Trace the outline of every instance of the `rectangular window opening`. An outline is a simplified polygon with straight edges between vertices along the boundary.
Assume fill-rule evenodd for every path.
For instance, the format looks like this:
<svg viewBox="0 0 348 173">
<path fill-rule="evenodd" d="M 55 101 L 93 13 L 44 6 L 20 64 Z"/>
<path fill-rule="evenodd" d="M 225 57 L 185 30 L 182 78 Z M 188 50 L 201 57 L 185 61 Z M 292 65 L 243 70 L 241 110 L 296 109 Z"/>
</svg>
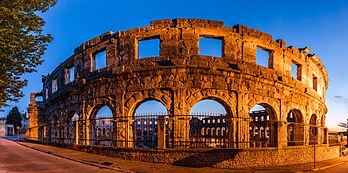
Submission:
<svg viewBox="0 0 348 173">
<path fill-rule="evenodd" d="M 93 67 L 92 65 L 92 69 L 97 70 L 104 68 L 107 66 L 106 57 L 106 50 L 104 50 L 106 49 L 102 50 L 94 54 L 93 58 L 94 62 L 92 61 L 94 63 L 91 63 L 95 66 Z"/>
<path fill-rule="evenodd" d="M 317 77 L 313 75 L 313 81 L 312 79 L 313 83 L 313 89 L 317 91 L 318 89 L 318 81 Z"/>
<path fill-rule="evenodd" d="M 143 58 L 156 57 L 160 56 L 160 39 L 158 38 L 149 38 L 151 39 L 139 40 L 138 43 L 138 57 L 139 59 Z"/>
<path fill-rule="evenodd" d="M 36 96 L 35 99 L 37 101 L 43 101 L 43 97 L 41 96 Z"/>
<path fill-rule="evenodd" d="M 257 48 L 256 53 L 256 64 L 259 65 L 269 68 L 270 67 L 269 65 L 270 55 L 270 51 L 260 48 Z"/>
<path fill-rule="evenodd" d="M 48 94 L 48 88 L 46 88 L 45 97 L 47 100 L 48 98 L 48 96 L 49 92 Z"/>
<path fill-rule="evenodd" d="M 58 90 L 57 79 L 52 79 L 52 93 L 56 92 Z"/>
<path fill-rule="evenodd" d="M 291 70 L 291 75 L 292 77 L 297 79 L 301 81 L 301 76 L 302 78 L 301 71 L 301 65 L 293 61 L 292 63 Z"/>
<path fill-rule="evenodd" d="M 75 75 L 74 77 L 75 73 L 75 67 L 74 66 L 70 68 L 69 71 L 70 76 L 69 77 L 69 82 L 71 82 L 75 80 Z"/>
<path fill-rule="evenodd" d="M 199 38 L 199 55 L 208 56 L 218 57 L 222 57 L 223 55 L 223 51 L 222 38 L 214 37 L 216 38 L 208 38 L 203 37 Z"/>
<path fill-rule="evenodd" d="M 65 74 L 64 76 L 65 80 L 65 84 L 67 84 L 74 81 L 74 72 L 75 68 L 74 66 L 66 69 L 65 70 Z"/>
</svg>

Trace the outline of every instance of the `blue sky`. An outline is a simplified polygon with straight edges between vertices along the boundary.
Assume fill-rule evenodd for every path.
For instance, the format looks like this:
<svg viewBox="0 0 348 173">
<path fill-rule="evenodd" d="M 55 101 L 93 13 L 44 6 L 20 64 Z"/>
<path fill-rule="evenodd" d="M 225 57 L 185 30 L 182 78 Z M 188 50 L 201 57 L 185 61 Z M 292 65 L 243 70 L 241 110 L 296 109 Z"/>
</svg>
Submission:
<svg viewBox="0 0 348 173">
<path fill-rule="evenodd" d="M 57 5 L 41 15 L 46 21 L 45 32 L 53 35 L 54 39 L 49 45 L 46 54 L 42 57 L 45 61 L 38 69 L 37 73 L 28 74 L 23 77 L 29 79 L 29 85 L 23 90 L 26 96 L 17 103 L 9 103 L 13 106 L 17 105 L 20 110 L 24 111 L 29 102 L 29 94 L 33 91 L 38 91 L 42 90 L 41 75 L 49 73 L 55 69 L 58 65 L 73 54 L 74 48 L 86 41 L 107 31 L 119 31 L 137 27 L 148 26 L 151 20 L 171 18 L 200 18 L 224 21 L 225 25 L 231 27 L 236 24 L 241 24 L 254 28 L 272 35 L 274 40 L 279 39 L 285 40 L 288 46 L 292 45 L 298 48 L 307 46 L 311 49 L 311 53 L 317 54 L 327 68 L 329 76 L 329 86 L 326 99 L 329 110 L 327 117 L 327 126 L 333 128 L 339 122 L 345 122 L 348 117 L 348 94 L 346 90 L 348 86 L 348 76 L 346 72 L 348 65 L 347 51 L 348 47 L 348 1 L 340 0 L 290 1 L 251 0 L 247 1 L 206 1 L 202 0 L 198 1 L 179 0 L 173 1 L 159 1 L 142 0 L 125 1 L 105 0 L 101 1 L 81 0 L 60 0 Z M 0 116 L 7 115 L 10 108 L 6 108 Z"/>
</svg>

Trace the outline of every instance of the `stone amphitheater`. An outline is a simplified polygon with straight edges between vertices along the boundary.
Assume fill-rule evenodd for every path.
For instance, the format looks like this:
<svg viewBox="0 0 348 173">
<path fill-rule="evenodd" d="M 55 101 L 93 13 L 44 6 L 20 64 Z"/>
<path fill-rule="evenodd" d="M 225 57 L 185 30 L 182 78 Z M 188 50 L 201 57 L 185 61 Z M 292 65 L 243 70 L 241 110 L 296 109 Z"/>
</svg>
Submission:
<svg viewBox="0 0 348 173">
<path fill-rule="evenodd" d="M 31 100 L 28 108 L 31 128 L 27 130 L 27 138 L 47 143 L 67 145 L 75 149 L 133 160 L 182 165 L 219 167 L 225 168 L 267 166 L 313 162 L 313 144 L 317 145 L 317 161 L 338 157 L 339 152 L 337 147 L 330 147 L 328 143 L 328 130 L 325 126 L 325 117 L 327 110 L 325 103 L 325 96 L 328 85 L 328 74 L 320 59 L 307 48 L 297 48 L 293 46 L 287 46 L 285 40 L 273 40 L 271 35 L 242 25 L 227 27 L 220 20 L 180 19 L 153 20 L 150 26 L 115 32 L 107 32 L 82 44 L 74 50 L 74 54 L 63 62 L 50 74 L 43 76 L 43 91 L 31 93 Z M 190 141 L 190 111 L 195 104 L 203 100 L 214 100 L 226 109 L 224 140 L 227 144 L 220 148 L 190 148 L 190 145 L 182 145 Z M 167 115 L 159 116 L 155 148 L 139 148 L 134 146 L 134 113 L 139 106 L 149 100 L 157 100 L 167 109 Z M 115 142 L 109 147 L 99 146 L 92 142 L 93 134 L 91 119 L 95 119 L 98 110 L 105 105 L 112 111 L 112 138 Z M 157 39 L 159 52 L 154 57 L 140 57 L 139 43 Z M 263 106 L 268 117 L 261 121 L 267 121 L 267 129 L 254 128 L 250 123 L 261 120 L 251 116 L 251 110 L 256 105 Z M 210 56 L 202 54 L 200 48 L 202 39 L 217 41 L 221 48 L 219 56 Z M 259 53 L 267 54 L 267 65 L 257 64 Z M 98 55 L 105 55 L 106 65 L 101 68 L 97 66 Z M 267 138 L 268 142 L 253 143 L 254 135 Z M 53 139 L 54 137 L 67 138 L 69 133 L 73 135 L 70 143 Z M 171 144 L 169 148 L 166 127 L 169 120 L 171 124 L 170 128 Z M 54 125 L 73 122 L 73 132 L 67 128 Z M 43 101 L 35 101 L 38 96 L 42 97 Z"/>
</svg>

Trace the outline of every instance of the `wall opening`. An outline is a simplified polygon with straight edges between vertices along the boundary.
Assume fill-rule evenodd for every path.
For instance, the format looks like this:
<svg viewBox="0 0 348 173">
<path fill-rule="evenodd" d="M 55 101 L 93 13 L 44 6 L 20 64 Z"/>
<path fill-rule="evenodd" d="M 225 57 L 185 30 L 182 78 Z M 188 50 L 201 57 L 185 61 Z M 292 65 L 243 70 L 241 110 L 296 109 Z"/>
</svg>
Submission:
<svg viewBox="0 0 348 173">
<path fill-rule="evenodd" d="M 205 99 L 198 102 L 192 107 L 190 114 L 191 114 L 189 123 L 190 127 L 189 135 L 190 143 L 190 148 L 228 148 L 227 127 L 227 113 L 225 107 L 217 101 L 209 99 Z"/>
<path fill-rule="evenodd" d="M 223 46 L 222 42 L 223 38 L 215 37 L 209 38 L 205 37 L 201 37 L 200 39 L 199 37 L 199 55 L 208 56 L 218 57 L 222 57 L 223 55 Z"/>
<path fill-rule="evenodd" d="M 300 64 L 293 61 L 292 63 L 291 70 L 291 75 L 292 77 L 297 79 L 301 81 L 302 75 L 301 68 L 302 66 Z"/>
<path fill-rule="evenodd" d="M 166 116 L 166 125 L 165 129 L 166 137 L 166 147 L 169 148 L 172 146 L 172 142 L 171 138 L 172 134 L 169 126 L 173 126 L 172 122 L 168 120 L 168 115 L 166 107 L 159 101 L 150 99 L 140 103 L 134 112 L 133 117 L 134 122 L 132 126 L 133 128 L 133 143 L 134 147 L 143 148 L 158 148 L 158 116 Z"/>
<path fill-rule="evenodd" d="M 92 71 L 98 70 L 106 67 L 107 66 L 106 53 L 106 49 L 102 49 L 104 50 L 99 51 L 94 54 L 93 53 L 92 66 Z"/>
<path fill-rule="evenodd" d="M 292 146 L 303 145 L 304 143 L 304 129 L 302 113 L 298 110 L 296 109 L 292 109 L 294 110 L 289 111 L 287 118 L 287 136 L 288 146 Z"/>
<path fill-rule="evenodd" d="M 48 99 L 49 95 L 49 91 L 47 87 L 45 91 L 45 99 Z"/>
<path fill-rule="evenodd" d="M 250 132 L 249 130 L 250 136 L 250 147 L 254 148 L 267 147 L 276 147 L 277 145 L 277 132 L 278 126 L 276 120 L 276 116 L 272 107 L 267 104 L 257 104 L 251 109 L 249 113 L 250 117 Z"/>
<path fill-rule="evenodd" d="M 69 67 L 69 72 L 70 76 L 69 81 L 71 82 L 75 80 L 75 67 L 74 66 L 70 68 Z"/>
<path fill-rule="evenodd" d="M 53 78 L 55 79 L 52 79 L 52 93 L 56 92 L 58 89 L 57 78 Z"/>
<path fill-rule="evenodd" d="M 314 129 L 317 129 L 317 116 L 314 114 L 313 114 L 310 119 L 309 124 L 309 144 L 312 145 L 315 143 L 317 143 L 317 138 L 315 134 L 312 132 L 317 131 Z"/>
<path fill-rule="evenodd" d="M 78 114 L 72 111 L 68 113 L 64 123 L 67 124 L 64 127 L 64 143 L 67 144 L 74 144 L 76 137 L 76 128 L 75 121 L 78 121 L 79 119 L 79 118 Z"/>
<path fill-rule="evenodd" d="M 318 89 L 318 79 L 314 74 L 312 80 L 312 85 L 313 89 L 317 91 Z"/>
<path fill-rule="evenodd" d="M 154 37 L 152 38 L 141 40 L 138 41 L 138 57 L 139 59 L 143 58 L 156 57 L 160 56 L 160 39 L 158 37 Z"/>
<path fill-rule="evenodd" d="M 261 48 L 258 47 L 256 50 L 256 64 L 259 65 L 269 68 L 271 68 L 270 64 L 271 66 L 270 59 L 271 61 L 270 55 L 270 51 L 265 49 Z"/>
<path fill-rule="evenodd" d="M 35 96 L 36 101 L 43 101 L 43 96 Z"/>
<path fill-rule="evenodd" d="M 115 144 L 113 132 L 114 132 L 114 123 L 112 111 L 110 110 L 108 106 L 102 105 L 95 107 L 95 109 L 92 114 L 90 118 L 90 144 L 92 145 L 105 146 L 114 146 Z"/>
<path fill-rule="evenodd" d="M 73 65 L 72 67 L 65 69 L 65 73 L 64 76 L 65 80 L 65 84 L 67 84 L 74 81 L 75 79 L 74 73 L 75 69 L 75 68 Z"/>
</svg>

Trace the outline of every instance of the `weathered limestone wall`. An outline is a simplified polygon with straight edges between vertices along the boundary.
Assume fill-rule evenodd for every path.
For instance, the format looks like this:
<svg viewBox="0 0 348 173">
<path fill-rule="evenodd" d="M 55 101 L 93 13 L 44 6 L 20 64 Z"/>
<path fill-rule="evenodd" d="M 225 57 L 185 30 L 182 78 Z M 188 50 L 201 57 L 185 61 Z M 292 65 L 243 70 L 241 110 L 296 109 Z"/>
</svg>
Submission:
<svg viewBox="0 0 348 173">
<path fill-rule="evenodd" d="M 125 141 L 132 138 L 130 126 L 135 109 L 146 100 L 153 99 L 159 101 L 166 107 L 169 117 L 188 115 L 195 104 L 204 99 L 211 99 L 215 100 L 224 106 L 227 112 L 227 127 L 233 132 L 228 138 L 240 145 L 229 148 L 248 148 L 249 136 L 249 122 L 233 120 L 233 116 L 246 120 L 250 118 L 249 110 L 257 104 L 264 106 L 272 113 L 272 121 L 278 121 L 277 136 L 273 136 L 279 150 L 287 145 L 287 126 L 282 124 L 287 121 L 287 116 L 290 111 L 300 112 L 301 124 L 308 125 L 312 115 L 318 116 L 315 123 L 319 128 L 319 144 L 324 143 L 325 116 L 327 109 L 325 102 L 325 95 L 328 84 L 328 76 L 324 66 L 315 54 L 309 54 L 309 48 L 296 48 L 292 46 L 287 47 L 285 40 L 273 40 L 272 36 L 254 29 L 240 25 L 229 27 L 224 26 L 223 22 L 217 21 L 194 19 L 176 19 L 172 20 L 160 20 L 152 21 L 150 26 L 115 32 L 107 32 L 84 43 L 75 49 L 73 55 L 57 67 L 53 72 L 43 79 L 43 88 L 44 106 L 43 111 L 46 122 L 67 122 L 76 112 L 80 120 L 90 120 L 102 106 L 108 106 L 115 118 L 129 118 L 129 120 L 118 124 L 115 139 Z M 221 40 L 222 46 L 222 57 L 203 56 L 199 54 L 199 38 L 210 38 Z M 139 58 L 138 45 L 140 40 L 159 39 L 160 52 L 158 57 Z M 174 138 L 188 139 L 188 119 L 181 122 L 175 121 Z M 269 66 L 265 67 L 256 64 L 256 53 L 258 48 L 269 52 Z M 106 68 L 96 69 L 95 55 L 106 50 Z M 87 121 L 79 126 L 84 138 L 89 140 L 89 122 Z M 310 141 L 309 127 L 306 126 L 303 132 L 304 145 L 308 145 Z M 291 76 L 291 64 L 298 64 L 298 72 L 295 78 Z M 66 76 L 74 75 L 74 81 L 66 82 Z M 57 81 L 57 91 L 52 91 L 53 81 Z M 66 74 L 73 66 L 75 70 L 72 74 Z M 89 145 L 88 141 L 79 144 Z M 314 77 L 317 82 L 314 86 Z M 121 143 L 119 147 L 125 147 Z"/>
<path fill-rule="evenodd" d="M 309 163 L 314 161 L 314 152 L 313 147 L 306 147 L 302 146 L 292 147 L 286 147 L 282 149 L 274 149 L 270 148 L 264 149 L 227 149 L 205 150 L 179 150 L 175 149 L 160 151 L 141 149 L 124 149 L 108 147 L 77 146 L 76 146 L 75 145 L 74 149 L 81 151 L 93 153 L 107 156 L 125 159 L 137 161 L 141 161 L 157 163 L 192 166 L 203 167 L 235 168 L 243 168 L 260 167 L 305 163 Z M 316 146 L 316 161 L 326 160 L 339 157 L 339 147 L 327 147 L 325 144 L 320 146 Z"/>
</svg>

